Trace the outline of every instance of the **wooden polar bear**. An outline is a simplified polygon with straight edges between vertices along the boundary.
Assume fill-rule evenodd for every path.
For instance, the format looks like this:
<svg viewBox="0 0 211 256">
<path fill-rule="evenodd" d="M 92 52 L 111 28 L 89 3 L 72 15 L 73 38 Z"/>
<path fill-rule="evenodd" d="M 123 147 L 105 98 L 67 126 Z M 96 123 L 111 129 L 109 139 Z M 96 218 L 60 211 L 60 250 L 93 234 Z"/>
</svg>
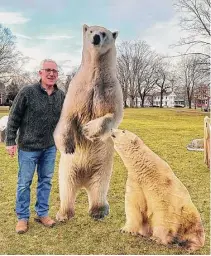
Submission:
<svg viewBox="0 0 211 256">
<path fill-rule="evenodd" d="M 109 212 L 109 206 L 107 200 L 107 194 L 112 170 L 114 146 L 110 134 L 112 128 L 117 128 L 121 121 L 123 116 L 123 101 L 122 90 L 116 75 L 116 52 L 115 43 L 118 33 L 109 31 L 105 28 L 97 26 L 91 26 L 83 25 L 83 46 L 82 61 L 79 70 L 71 82 L 64 102 L 60 119 L 54 133 L 55 144 L 61 153 L 59 168 L 59 178 L 60 208 L 56 217 L 58 221 L 64 221 L 74 216 L 74 206 L 77 192 L 81 187 L 85 188 L 88 194 L 90 216 L 96 219 L 104 218 Z"/>
<path fill-rule="evenodd" d="M 131 132 L 116 129 L 112 131 L 112 136 L 114 143 L 114 147 L 122 159 L 128 171 L 128 177 L 126 185 L 125 205 L 126 217 L 126 223 L 122 230 L 124 232 L 128 232 L 134 234 L 139 234 L 143 236 L 148 236 L 160 243 L 165 245 L 175 243 L 187 249 L 192 250 L 198 249 L 204 245 L 205 237 L 204 231 L 199 213 L 191 200 L 189 193 L 185 187 L 175 175 L 169 165 L 146 146 L 142 140 L 136 135 Z"/>
</svg>

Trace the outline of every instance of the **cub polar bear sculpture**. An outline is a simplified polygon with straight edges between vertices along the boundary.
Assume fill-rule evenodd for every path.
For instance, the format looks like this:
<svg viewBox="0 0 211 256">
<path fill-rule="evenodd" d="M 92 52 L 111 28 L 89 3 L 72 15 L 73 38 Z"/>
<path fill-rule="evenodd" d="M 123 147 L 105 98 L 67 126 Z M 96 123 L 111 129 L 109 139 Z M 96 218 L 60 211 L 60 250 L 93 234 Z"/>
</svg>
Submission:
<svg viewBox="0 0 211 256">
<path fill-rule="evenodd" d="M 105 28 L 97 26 L 91 26 L 83 25 L 83 45 L 82 62 L 79 70 L 71 82 L 65 99 L 60 119 L 55 130 L 54 136 L 57 148 L 60 150 L 61 154 L 59 169 L 60 208 L 56 217 L 58 221 L 63 221 L 74 216 L 74 206 L 77 192 L 81 187 L 85 188 L 88 194 L 89 206 L 89 214 L 96 219 L 104 218 L 109 212 L 109 206 L 107 200 L 107 195 L 110 179 L 112 172 L 114 145 L 110 135 L 111 128 L 117 128 L 121 121 L 123 116 L 123 101 L 122 90 L 116 75 L 116 52 L 115 43 L 118 33 L 109 31 Z"/>
<path fill-rule="evenodd" d="M 174 174 L 169 165 L 145 145 L 143 141 L 136 135 L 131 132 L 117 129 L 112 132 L 112 136 L 114 143 L 114 147 L 122 159 L 128 171 L 128 177 L 126 185 L 125 205 L 126 217 L 126 223 L 121 231 L 146 236 L 150 236 L 156 241 L 165 245 L 173 243 L 176 243 L 189 250 L 194 250 L 198 249 L 204 245 L 205 236 L 204 231 L 199 213 L 194 205 L 186 188 Z"/>
<path fill-rule="evenodd" d="M 8 120 L 8 116 L 2 116 L 4 117 L 0 118 L 0 142 L 5 142 L 5 137 L 6 131 Z"/>
</svg>

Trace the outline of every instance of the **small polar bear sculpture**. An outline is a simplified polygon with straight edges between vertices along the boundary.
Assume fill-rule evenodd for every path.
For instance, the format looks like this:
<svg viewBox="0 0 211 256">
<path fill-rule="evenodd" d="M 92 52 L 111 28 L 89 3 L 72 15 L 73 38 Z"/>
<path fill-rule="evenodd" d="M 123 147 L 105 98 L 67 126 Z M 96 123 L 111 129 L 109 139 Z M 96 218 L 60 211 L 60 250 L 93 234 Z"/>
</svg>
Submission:
<svg viewBox="0 0 211 256">
<path fill-rule="evenodd" d="M 121 121 L 123 116 L 123 101 L 122 90 L 116 75 L 116 52 L 115 43 L 118 33 L 99 26 L 91 26 L 83 25 L 83 49 L 81 65 L 77 73 L 70 83 L 61 114 L 60 119 L 54 133 L 55 143 L 61 154 L 59 166 L 59 178 L 60 208 L 56 217 L 58 221 L 64 221 L 74 216 L 74 208 L 77 191 L 81 188 L 85 188 L 88 195 L 90 216 L 95 219 L 103 219 L 109 212 L 109 205 L 107 201 L 107 194 L 112 171 L 114 147 L 110 134 L 112 128 L 117 128 Z"/>
<path fill-rule="evenodd" d="M 0 120 L 0 142 L 4 142 L 5 141 L 5 137 L 6 131 L 8 120 L 8 116 L 3 116 Z"/>
<path fill-rule="evenodd" d="M 0 131 L 4 131 L 6 129 L 8 121 L 8 116 L 2 116 L 4 117 L 0 118 Z"/>
<path fill-rule="evenodd" d="M 204 139 L 195 139 L 193 140 L 188 144 L 187 149 L 191 151 L 204 151 Z"/>
<path fill-rule="evenodd" d="M 112 136 L 114 143 L 114 147 L 123 161 L 128 171 L 128 177 L 126 185 L 125 205 L 126 217 L 126 223 L 121 231 L 149 237 L 157 242 L 166 245 L 175 243 L 188 250 L 196 250 L 204 245 L 205 237 L 204 231 L 199 213 L 191 200 L 189 193 L 185 187 L 175 175 L 169 165 L 145 145 L 143 141 L 136 135 L 132 132 L 116 129 L 112 131 Z"/>
</svg>

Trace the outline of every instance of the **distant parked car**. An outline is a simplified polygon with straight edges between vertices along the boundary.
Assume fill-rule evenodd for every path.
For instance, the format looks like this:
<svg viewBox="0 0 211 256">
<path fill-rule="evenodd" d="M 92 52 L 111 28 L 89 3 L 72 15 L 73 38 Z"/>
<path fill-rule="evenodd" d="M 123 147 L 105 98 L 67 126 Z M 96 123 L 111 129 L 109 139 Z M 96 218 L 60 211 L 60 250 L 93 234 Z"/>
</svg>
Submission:
<svg viewBox="0 0 211 256">
<path fill-rule="evenodd" d="M 208 108 L 204 108 L 204 110 L 203 108 L 204 112 L 210 112 L 210 108 L 206 107 Z"/>
<path fill-rule="evenodd" d="M 175 104 L 174 107 L 177 108 L 184 108 L 184 105 L 179 104 Z"/>
</svg>

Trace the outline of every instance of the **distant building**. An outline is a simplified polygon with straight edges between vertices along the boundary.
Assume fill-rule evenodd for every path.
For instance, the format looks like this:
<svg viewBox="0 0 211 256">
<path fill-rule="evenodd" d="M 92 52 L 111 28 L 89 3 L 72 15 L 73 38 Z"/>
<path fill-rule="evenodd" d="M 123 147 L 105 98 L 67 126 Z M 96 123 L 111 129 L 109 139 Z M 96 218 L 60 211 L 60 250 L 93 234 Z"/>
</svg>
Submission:
<svg viewBox="0 0 211 256">
<path fill-rule="evenodd" d="M 175 93 L 176 92 L 166 92 L 168 93 L 163 93 L 162 106 L 165 107 L 171 108 L 176 107 L 184 107 L 185 105 L 185 101 L 180 95 Z M 155 107 L 159 107 L 160 105 L 161 96 L 159 92 L 157 92 L 152 95 L 148 95 L 145 97 L 144 106 L 145 107 L 150 107 L 154 106 Z M 136 97 L 134 106 L 139 107 L 141 107 L 141 99 L 140 97 Z M 127 105 L 130 106 L 130 101 L 131 100 L 127 99 Z"/>
<path fill-rule="evenodd" d="M 195 91 L 194 96 L 194 104 L 196 108 L 209 109 L 210 103 L 210 87 L 209 85 L 201 84 L 203 85 L 199 85 Z"/>
<path fill-rule="evenodd" d="M 141 107 L 142 101 L 140 97 L 138 96 L 136 97 L 135 98 L 134 103 L 134 107 Z M 144 103 L 144 107 L 148 107 L 152 105 L 150 101 L 151 96 L 146 96 L 145 99 Z M 127 105 L 127 106 L 131 107 L 131 101 L 128 97 L 126 101 Z"/>
<path fill-rule="evenodd" d="M 204 84 L 202 84 L 197 86 L 194 92 L 194 94 L 192 98 L 192 107 L 199 108 L 206 111 L 210 111 L 211 102 L 210 99 L 210 85 Z M 187 106 L 188 104 L 186 93 L 187 92 L 181 91 L 174 91 L 168 92 L 168 91 L 164 93 L 163 94 L 162 103 L 162 107 L 166 108 L 183 107 Z M 161 97 L 160 92 L 155 91 L 149 95 L 149 94 L 145 96 L 144 107 L 159 107 L 160 105 Z M 141 107 L 141 99 L 138 95 L 134 100 L 133 102 L 133 106 L 136 107 Z M 127 106 L 131 107 L 132 106 L 130 98 L 127 98 Z"/>
<path fill-rule="evenodd" d="M 178 106 L 185 107 L 185 101 L 184 97 L 180 95 L 176 95 L 174 102 L 174 107 L 180 107 Z"/>
<path fill-rule="evenodd" d="M 173 92 L 169 92 L 167 93 L 163 93 L 162 104 L 163 107 L 167 107 L 172 108 L 176 105 L 177 105 L 177 101 L 176 103 L 175 101 L 177 97 L 177 95 Z M 154 93 L 153 102 L 153 106 L 160 106 L 161 97 L 160 93 L 156 93 L 155 95 Z M 183 104 L 183 102 L 179 102 L 182 104 Z"/>
</svg>

